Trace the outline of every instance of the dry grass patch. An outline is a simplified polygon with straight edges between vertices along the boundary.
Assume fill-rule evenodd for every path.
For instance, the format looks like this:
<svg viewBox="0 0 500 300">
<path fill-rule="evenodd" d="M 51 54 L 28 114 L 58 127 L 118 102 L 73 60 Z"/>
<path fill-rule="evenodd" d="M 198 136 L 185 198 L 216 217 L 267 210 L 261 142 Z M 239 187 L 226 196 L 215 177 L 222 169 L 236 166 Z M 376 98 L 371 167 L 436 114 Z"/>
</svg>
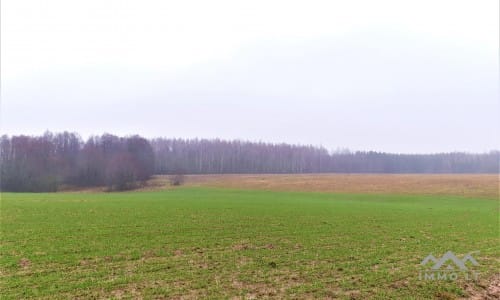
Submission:
<svg viewBox="0 0 500 300">
<path fill-rule="evenodd" d="M 494 174 L 270 174 L 248 175 L 232 174 L 228 175 L 191 175 L 186 177 L 186 185 L 193 186 L 240 189 L 282 191 L 313 192 L 350 193 L 371 194 L 413 194 L 436 195 L 453 195 L 469 197 L 498 198 L 500 180 L 498 175 Z M 168 177 L 158 176 L 154 178 L 156 182 L 166 181 Z"/>
</svg>

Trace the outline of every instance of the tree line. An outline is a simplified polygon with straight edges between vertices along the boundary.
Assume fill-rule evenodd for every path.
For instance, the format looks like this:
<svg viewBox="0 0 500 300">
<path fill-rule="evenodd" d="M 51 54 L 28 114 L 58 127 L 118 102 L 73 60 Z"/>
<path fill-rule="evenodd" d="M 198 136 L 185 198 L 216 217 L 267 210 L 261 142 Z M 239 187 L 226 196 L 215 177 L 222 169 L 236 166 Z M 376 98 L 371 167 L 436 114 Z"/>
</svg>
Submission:
<svg viewBox="0 0 500 300">
<path fill-rule="evenodd" d="M 137 135 L 122 137 L 106 134 L 91 137 L 84 141 L 78 134 L 69 132 L 55 133 L 47 132 L 40 136 L 2 136 L 0 142 L 0 184 L 2 191 L 24 191 L 28 192 L 55 191 L 66 185 L 79 187 L 98 186 L 107 186 L 109 190 L 122 190 L 135 188 L 145 182 L 154 174 L 210 174 L 233 173 L 438 173 L 499 173 L 500 151 L 478 154 L 462 153 L 418 154 L 396 154 L 368 151 L 360 151 L 352 152 L 347 150 L 330 152 L 323 147 L 241 141 L 237 140 L 229 141 L 217 139 L 177 139 L 157 138 L 148 140 Z"/>
<path fill-rule="evenodd" d="M 149 141 L 139 136 L 119 137 L 108 134 L 90 137 L 85 143 L 78 134 L 65 132 L 56 134 L 48 132 L 41 136 L 2 136 L 0 143 L 1 179 L 1 191 L 31 192 L 56 191 L 63 185 L 68 185 L 80 187 L 95 186 L 107 186 L 109 190 L 121 190 L 130 189 L 147 180 L 154 172 L 154 153 Z"/>
<path fill-rule="evenodd" d="M 492 151 L 488 153 L 474 154 L 460 152 L 432 154 L 397 154 L 369 151 L 354 151 L 344 150 L 330 152 L 323 147 L 239 141 L 227 141 L 216 139 L 173 139 L 157 138 L 150 141 L 156 156 L 155 173 L 160 174 L 173 174 L 180 172 L 191 174 L 234 173 L 499 173 L 500 151 Z"/>
</svg>

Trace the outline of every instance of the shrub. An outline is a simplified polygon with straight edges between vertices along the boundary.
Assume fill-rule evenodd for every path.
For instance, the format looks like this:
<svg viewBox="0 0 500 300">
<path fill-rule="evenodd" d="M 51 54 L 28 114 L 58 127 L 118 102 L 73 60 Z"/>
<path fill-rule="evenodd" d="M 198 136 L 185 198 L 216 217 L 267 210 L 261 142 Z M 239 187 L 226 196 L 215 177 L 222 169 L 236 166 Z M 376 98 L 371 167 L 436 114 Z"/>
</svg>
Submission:
<svg viewBox="0 0 500 300">
<path fill-rule="evenodd" d="M 175 174 L 177 175 L 172 175 L 170 178 L 170 184 L 173 186 L 179 186 L 183 184 L 184 184 L 185 180 L 184 175 L 180 174 Z"/>
</svg>

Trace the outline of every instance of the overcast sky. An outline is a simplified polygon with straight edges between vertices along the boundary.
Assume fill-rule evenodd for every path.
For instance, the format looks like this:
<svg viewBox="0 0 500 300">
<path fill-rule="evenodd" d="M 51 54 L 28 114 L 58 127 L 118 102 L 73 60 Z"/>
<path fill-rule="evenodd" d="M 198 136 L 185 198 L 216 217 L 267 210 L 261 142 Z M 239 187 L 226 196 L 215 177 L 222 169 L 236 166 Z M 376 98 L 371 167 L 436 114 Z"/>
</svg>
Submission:
<svg viewBox="0 0 500 300">
<path fill-rule="evenodd" d="M 454 0 L 336 1 L 186 1 L 32 0 L 1 0 L 1 131 L 7 134 L 38 134 L 44 131 L 76 131 L 85 136 L 107 132 L 122 135 L 136 133 L 146 136 L 218 138 L 321 145 L 331 149 L 346 147 L 355 150 L 372 150 L 412 153 L 451 151 L 481 152 L 500 148 L 499 57 L 499 0 L 461 1 Z"/>
</svg>

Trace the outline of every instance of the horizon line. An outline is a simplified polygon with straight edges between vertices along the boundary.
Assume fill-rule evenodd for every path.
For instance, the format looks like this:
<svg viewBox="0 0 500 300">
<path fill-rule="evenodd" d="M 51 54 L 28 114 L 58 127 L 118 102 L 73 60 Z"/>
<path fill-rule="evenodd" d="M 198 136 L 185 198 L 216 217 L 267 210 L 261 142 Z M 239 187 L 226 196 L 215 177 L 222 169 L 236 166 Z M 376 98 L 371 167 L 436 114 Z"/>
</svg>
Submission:
<svg viewBox="0 0 500 300">
<path fill-rule="evenodd" d="M 150 141 L 157 139 L 178 140 L 198 140 L 230 142 L 237 142 L 272 145 L 286 145 L 298 147 L 311 147 L 319 149 L 323 149 L 327 151 L 329 155 L 334 154 L 353 154 L 358 152 L 367 153 L 371 152 L 376 153 L 398 155 L 429 155 L 452 154 L 482 155 L 496 153 L 500 152 L 500 147 L 497 149 L 490 149 L 479 152 L 460 150 L 444 151 L 422 152 L 418 153 L 414 152 L 383 151 L 379 150 L 364 150 L 354 149 L 343 146 L 338 146 L 333 149 L 330 149 L 320 144 L 320 145 L 285 142 L 272 142 L 261 140 L 252 140 L 244 138 L 232 138 L 210 137 L 196 137 L 154 136 L 142 135 L 137 133 L 129 134 L 116 134 L 105 131 L 99 134 L 92 133 L 85 136 L 76 131 L 65 130 L 55 131 L 46 130 L 42 133 L 37 134 L 13 133 L 0 133 L 0 138 L 5 136 L 10 137 L 20 136 L 35 137 L 41 137 L 47 134 L 53 134 L 55 135 L 64 133 L 77 134 L 84 143 L 89 139 L 93 137 L 100 137 L 104 135 L 110 135 L 122 138 L 125 137 L 138 136 Z"/>
</svg>

